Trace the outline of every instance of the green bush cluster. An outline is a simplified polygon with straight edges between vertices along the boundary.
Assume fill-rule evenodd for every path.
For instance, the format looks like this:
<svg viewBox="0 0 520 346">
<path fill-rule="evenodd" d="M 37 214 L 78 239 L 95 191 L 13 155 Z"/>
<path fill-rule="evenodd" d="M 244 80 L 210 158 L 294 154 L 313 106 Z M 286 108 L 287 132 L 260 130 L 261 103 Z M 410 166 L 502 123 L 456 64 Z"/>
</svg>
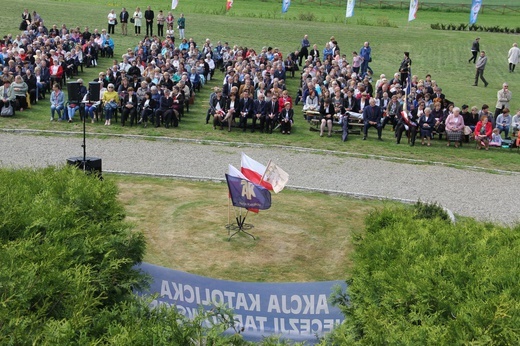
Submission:
<svg viewBox="0 0 520 346">
<path fill-rule="evenodd" d="M 469 220 L 464 220 L 452 223 L 440 206 L 419 203 L 412 208 L 389 208 L 371 215 L 366 219 L 367 231 L 355 237 L 355 253 L 353 257 L 353 270 L 348 281 L 347 292 L 339 292 L 335 297 L 345 315 L 345 321 L 329 338 L 326 344 L 343 345 L 450 345 L 475 344 L 514 345 L 520 342 L 520 262 L 518 255 L 520 248 L 520 226 L 512 228 Z"/>
<path fill-rule="evenodd" d="M 71 341 L 78 341 L 85 336 L 80 331 L 89 328 L 93 318 L 101 309 L 109 309 L 132 294 L 132 290 L 145 284 L 145 277 L 131 268 L 142 259 L 145 247 L 144 237 L 138 233 L 132 233 L 128 224 L 124 222 L 124 210 L 116 198 L 117 190 L 115 185 L 108 182 L 102 182 L 94 176 L 88 177 L 78 169 L 67 167 L 62 169 L 52 168 L 37 170 L 0 170 L 0 245 L 0 343 L 27 344 L 33 339 L 45 344 L 59 335 Z"/>
<path fill-rule="evenodd" d="M 223 307 L 214 307 L 210 310 L 200 309 L 193 321 L 176 310 L 163 306 L 152 309 L 148 306 L 154 297 L 140 298 L 133 292 L 148 285 L 148 277 L 134 268 L 143 258 L 145 243 L 143 235 L 132 231 L 130 223 L 125 222 L 125 212 L 117 197 L 118 189 L 112 181 L 101 181 L 95 176 L 87 176 L 81 170 L 69 166 L 61 168 L 29 169 L 18 170 L 0 169 L 0 318 L 0 345 L 227 345 L 250 345 L 235 328 L 232 312 Z M 262 346 L 290 344 L 273 336 L 261 341 Z M 235 333 L 223 335 L 228 328 Z"/>
<path fill-rule="evenodd" d="M 473 24 L 471 25 L 463 23 L 459 24 L 449 24 L 435 23 L 430 25 L 431 29 L 438 30 L 443 30 L 464 31 L 487 32 L 499 33 L 516 34 L 520 34 L 520 27 L 511 28 L 507 27 L 493 26 L 485 26 Z"/>
</svg>

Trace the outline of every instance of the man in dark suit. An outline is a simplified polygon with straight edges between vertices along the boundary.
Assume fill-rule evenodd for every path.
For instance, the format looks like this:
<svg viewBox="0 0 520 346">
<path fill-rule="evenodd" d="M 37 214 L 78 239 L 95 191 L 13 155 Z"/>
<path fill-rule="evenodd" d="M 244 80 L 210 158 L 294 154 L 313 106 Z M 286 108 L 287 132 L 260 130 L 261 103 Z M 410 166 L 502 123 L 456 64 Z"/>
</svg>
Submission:
<svg viewBox="0 0 520 346">
<path fill-rule="evenodd" d="M 409 52 L 404 52 L 404 57 L 402 61 L 399 69 L 400 73 L 400 83 L 403 87 L 407 85 L 408 81 L 407 81 L 412 61 L 409 56 Z"/>
<path fill-rule="evenodd" d="M 228 75 L 226 79 L 226 84 L 224 84 L 222 89 L 223 94 L 225 97 L 229 97 L 233 86 L 233 76 L 229 75 Z"/>
<path fill-rule="evenodd" d="M 276 99 L 277 98 L 272 98 L 270 102 L 267 102 L 266 109 L 266 132 L 272 134 L 273 130 L 276 126 L 278 124 L 279 118 L 279 105 Z"/>
<path fill-rule="evenodd" d="M 100 72 L 99 75 L 100 76 L 92 81 L 95 82 L 100 83 L 101 87 L 103 88 L 107 88 L 109 81 L 106 77 L 107 77 L 107 74 L 104 72 Z"/>
<path fill-rule="evenodd" d="M 285 80 L 286 78 L 286 73 L 284 69 L 283 70 L 284 66 L 280 63 L 277 67 L 277 68 L 274 73 L 274 78 L 278 78 L 278 80 Z"/>
<path fill-rule="evenodd" d="M 249 92 L 248 90 L 245 90 L 242 95 L 242 97 L 239 102 L 239 109 L 240 115 L 239 113 L 240 118 L 239 127 L 242 127 L 243 132 L 245 132 L 247 128 L 247 120 L 248 118 L 252 118 L 254 110 L 254 102 L 252 98 L 250 97 Z"/>
<path fill-rule="evenodd" d="M 364 135 L 363 140 L 366 140 L 369 127 L 376 127 L 378 134 L 378 140 L 382 140 L 381 136 L 382 134 L 382 125 L 381 123 L 382 113 L 380 108 L 376 106 L 376 102 L 374 98 L 370 98 L 369 105 L 363 109 L 364 131 Z"/>
<path fill-rule="evenodd" d="M 442 92 L 442 88 L 438 87 L 435 87 L 434 89 L 434 93 L 432 97 L 433 99 L 438 98 L 442 100 L 446 99 L 445 98 L 445 96 Z"/>
<path fill-rule="evenodd" d="M 291 132 L 293 121 L 294 111 L 291 107 L 291 103 L 289 102 L 285 102 L 284 107 L 281 111 L 279 117 L 281 124 L 281 128 L 282 134 L 291 134 Z"/>
<path fill-rule="evenodd" d="M 309 56 L 311 56 L 314 64 L 316 61 L 320 56 L 320 54 L 316 44 L 315 45 L 314 43 L 313 48 L 309 53 Z"/>
<path fill-rule="evenodd" d="M 262 133 L 264 132 L 264 128 L 266 117 L 267 104 L 265 100 L 265 96 L 261 93 L 258 97 L 258 100 L 255 100 L 254 104 L 254 108 L 252 124 L 252 128 L 251 132 L 255 132 L 255 128 L 257 120 L 258 121 L 260 121 L 260 129 Z"/>
<path fill-rule="evenodd" d="M 473 60 L 473 63 L 476 63 L 477 58 L 479 51 L 480 53 L 479 42 L 480 38 L 478 36 L 473 42 L 471 48 L 472 56 L 468 61 L 468 63 L 471 63 Z"/>
<path fill-rule="evenodd" d="M 121 27 L 122 31 L 122 35 L 126 36 L 127 34 L 127 27 L 129 18 L 129 14 L 126 9 L 126 8 L 123 7 L 121 12 L 119 16 L 120 18 Z"/>
<path fill-rule="evenodd" d="M 152 11 L 150 6 L 148 6 L 146 11 L 144 15 L 146 23 L 146 35 L 149 36 L 153 36 L 153 25 L 154 13 L 153 9 Z"/>
<path fill-rule="evenodd" d="M 310 43 L 308 39 L 308 35 L 304 35 L 304 38 L 302 39 L 300 52 L 299 57 L 299 65 L 302 66 L 302 59 L 303 61 L 307 60 L 309 53 L 308 49 L 310 48 Z"/>
<path fill-rule="evenodd" d="M 173 100 L 170 96 L 170 90 L 166 89 L 165 88 L 163 96 L 160 97 L 160 104 L 159 108 L 156 112 L 155 120 L 155 127 L 159 127 L 161 123 L 161 119 L 163 122 L 165 127 L 168 128 L 172 122 L 173 104 Z"/>
</svg>

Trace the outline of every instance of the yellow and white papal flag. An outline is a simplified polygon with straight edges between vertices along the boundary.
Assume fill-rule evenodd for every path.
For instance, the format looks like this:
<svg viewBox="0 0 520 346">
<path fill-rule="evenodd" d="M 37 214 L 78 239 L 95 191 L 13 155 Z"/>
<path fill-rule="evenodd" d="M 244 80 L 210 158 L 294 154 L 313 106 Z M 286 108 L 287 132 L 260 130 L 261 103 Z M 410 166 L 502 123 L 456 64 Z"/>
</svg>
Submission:
<svg viewBox="0 0 520 346">
<path fill-rule="evenodd" d="M 270 162 L 266 168 L 263 180 L 269 183 L 272 187 L 274 192 L 277 193 L 283 190 L 289 179 L 289 175 L 287 173 L 274 163 Z"/>
</svg>

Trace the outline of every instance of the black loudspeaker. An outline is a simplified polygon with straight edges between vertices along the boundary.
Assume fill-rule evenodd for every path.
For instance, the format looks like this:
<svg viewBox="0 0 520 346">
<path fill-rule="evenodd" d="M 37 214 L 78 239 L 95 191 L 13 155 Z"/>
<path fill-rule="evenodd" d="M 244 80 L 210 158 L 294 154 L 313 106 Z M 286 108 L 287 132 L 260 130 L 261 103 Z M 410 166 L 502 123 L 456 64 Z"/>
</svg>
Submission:
<svg viewBox="0 0 520 346">
<path fill-rule="evenodd" d="M 80 103 L 82 100 L 79 98 L 81 97 L 80 92 L 80 83 L 76 82 L 68 82 L 67 85 L 68 97 L 68 101 L 71 103 Z"/>
<path fill-rule="evenodd" d="M 97 82 L 89 82 L 89 91 L 90 101 L 94 101 L 96 102 L 100 100 L 100 97 L 101 83 Z"/>
<path fill-rule="evenodd" d="M 102 181 L 102 162 L 101 158 L 93 157 L 86 157 L 85 159 L 82 157 L 72 157 L 67 159 L 67 164 L 70 165 L 75 166 L 80 169 L 85 171 L 86 173 L 93 174 L 97 175 Z"/>
</svg>

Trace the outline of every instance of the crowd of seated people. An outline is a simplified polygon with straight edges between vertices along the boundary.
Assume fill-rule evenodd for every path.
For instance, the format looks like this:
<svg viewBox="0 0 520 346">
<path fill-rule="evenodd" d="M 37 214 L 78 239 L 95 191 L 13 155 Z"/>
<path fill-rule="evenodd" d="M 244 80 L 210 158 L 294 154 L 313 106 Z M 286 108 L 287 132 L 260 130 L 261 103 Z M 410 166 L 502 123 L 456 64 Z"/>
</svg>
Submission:
<svg viewBox="0 0 520 346">
<path fill-rule="evenodd" d="M 175 46 L 175 40 L 174 36 L 168 36 L 163 40 L 155 36 L 151 38 L 147 36 L 123 54 L 120 62 L 115 58 L 110 66 L 106 71 L 100 72 L 98 77 L 93 82 L 99 83 L 100 88 L 99 101 L 90 101 L 91 95 L 85 95 L 83 100 L 84 110 L 80 108 L 80 112 L 93 120 L 97 117 L 104 116 L 106 125 L 112 125 L 112 119 L 121 113 L 121 126 L 141 124 L 146 127 L 151 122 L 154 126 L 177 127 L 185 111 L 189 113 L 189 105 L 193 103 L 195 93 L 213 76 L 216 65 L 214 51 L 210 50 L 211 43 L 208 38 L 200 51 L 193 39 L 186 40 L 186 44 L 182 49 Z M 87 48 L 89 53 L 93 41 L 89 41 Z M 92 63 L 95 64 L 96 57 L 92 56 Z M 110 53 L 104 55 L 110 58 Z"/>
<path fill-rule="evenodd" d="M 254 49 L 236 46 L 230 47 L 226 41 L 223 46 L 219 43 L 214 49 L 215 54 L 221 58 L 217 60 L 217 65 L 222 64 L 221 70 L 224 74 L 222 86 L 216 87 L 210 97 L 209 106 L 206 118 L 206 124 L 212 121 L 213 127 L 231 131 L 233 127 L 239 128 L 242 132 L 258 130 L 263 133 L 271 134 L 279 128 L 280 133 L 290 135 L 293 129 L 294 119 L 294 103 L 286 87 L 286 77 L 296 63 L 292 58 L 284 60 L 282 52 L 278 48 L 264 47 L 257 53 Z"/>
<path fill-rule="evenodd" d="M 152 37 L 146 37 L 138 42 L 133 49 L 129 49 L 122 55 L 121 62 L 114 60 L 106 72 L 100 72 L 98 77 L 95 81 L 100 83 L 100 99 L 98 103 L 87 104 L 88 110 L 87 114 L 93 119 L 96 113 L 103 113 L 105 117 L 105 125 L 111 125 L 112 118 L 121 112 L 121 126 L 141 124 L 145 127 L 151 124 L 156 127 L 163 126 L 167 128 L 178 126 L 185 112 L 189 112 L 189 105 L 193 103 L 195 91 L 199 91 L 206 82 L 213 76 L 216 65 L 213 51 L 208 49 L 212 45 L 208 38 L 201 51 L 191 38 L 182 49 L 176 46 L 174 37 L 169 35 L 163 40 L 156 36 Z"/>
<path fill-rule="evenodd" d="M 174 37 L 169 35 L 164 41 L 156 37 L 147 37 L 137 43 L 135 49 L 129 49 L 122 57 L 121 61 L 113 60 L 112 66 L 105 72 L 99 73 L 100 92 L 99 97 L 92 97 L 81 83 L 80 94 L 81 102 L 62 102 L 64 94 L 62 90 L 67 80 L 78 74 L 80 69 L 97 66 L 100 57 L 113 58 L 114 52 L 114 42 L 105 29 L 90 31 L 87 26 L 83 31 L 78 27 L 69 30 L 65 24 L 60 27 L 54 23 L 50 29 L 45 26 L 42 18 L 34 12 L 31 16 L 26 9 L 23 14 L 20 29 L 24 31 L 18 36 L 6 35 L 0 42 L 0 62 L 3 66 L 1 71 L 2 101 L 0 105 L 12 108 L 12 112 L 27 109 L 27 101 L 35 103 L 51 94 L 54 102 L 51 106 L 51 120 L 67 120 L 71 123 L 75 112 L 79 111 L 80 115 L 89 117 L 94 121 L 95 117 L 105 116 L 105 125 L 111 125 L 113 117 L 121 114 L 122 126 L 128 121 L 132 125 L 142 122 L 146 127 L 143 116 L 157 126 L 177 126 L 184 112 L 184 107 L 189 112 L 189 104 L 193 102 L 194 91 L 199 89 L 213 76 L 216 65 L 209 38 L 200 50 L 192 39 L 187 40 L 183 49 L 175 46 Z M 148 93 L 153 101 L 154 108 L 145 100 Z M 166 104 L 171 102 L 171 112 L 165 110 Z"/>
<path fill-rule="evenodd" d="M 398 145 L 405 133 L 409 143 L 413 146 L 418 135 L 421 139 L 421 145 L 431 146 L 431 140 L 436 135 L 441 139 L 446 135 L 447 146 L 453 145 L 458 147 L 479 135 L 475 131 L 483 115 L 487 118 L 491 127 L 509 139 L 509 131 L 518 131 L 520 118 L 520 110 L 512 117 L 507 107 L 502 107 L 495 115 L 490 112 L 488 105 L 484 104 L 480 107 L 464 105 L 458 107 L 445 96 L 437 82 L 428 74 L 422 79 L 415 75 L 409 76 L 402 66 L 412 64 L 407 52 L 400 68 L 389 80 L 383 73 L 375 83 L 371 69 L 360 72 L 360 55 L 354 52 L 352 65 L 340 52 L 337 43 L 331 38 L 323 52 L 324 60 L 319 59 L 319 52 L 314 44 L 315 53 L 301 59 L 301 73 L 300 86 L 295 100 L 296 104 L 302 103 L 303 116 L 308 120 L 317 119 L 319 127 L 320 136 L 324 136 L 325 128 L 330 137 L 333 124 L 341 124 L 344 118 L 351 122 L 361 122 L 363 129 L 363 139 L 367 138 L 368 128 L 373 127 L 377 130 L 379 139 L 381 139 L 381 131 L 388 125 L 392 126 L 393 138 Z M 492 132 L 487 136 L 491 143 Z"/>
<path fill-rule="evenodd" d="M 163 39 L 153 36 L 139 41 L 133 49 L 128 49 L 119 61 L 114 59 L 111 67 L 99 75 L 100 89 L 99 101 L 90 102 L 83 85 L 81 94 L 84 98 L 81 104 L 64 105 L 60 119 L 72 121 L 75 111 L 94 120 L 96 116 L 105 116 L 105 125 L 111 125 L 112 118 L 121 115 L 121 124 L 146 126 L 151 122 L 154 126 L 177 127 L 195 94 L 213 75 L 219 66 L 224 75 L 222 83 L 211 96 L 206 123 L 212 122 L 215 129 L 234 128 L 271 133 L 279 127 L 282 134 L 290 134 L 294 120 L 293 106 L 302 103 L 304 112 L 319 119 L 321 137 L 326 132 L 331 137 L 333 125 L 345 119 L 363 121 L 363 137 L 366 138 L 370 127 L 377 129 L 379 139 L 384 128 L 391 125 L 397 144 L 405 134 L 412 146 L 419 135 L 423 145 L 430 145 L 433 135 L 444 136 L 456 146 L 476 136 L 476 127 L 484 114 L 490 123 L 508 138 L 509 131 L 517 132 L 520 125 L 520 111 L 513 117 L 505 107 L 498 116 L 492 114 L 486 104 L 479 108 L 463 105 L 459 108 L 447 99 L 438 84 L 427 74 L 423 80 L 414 75 L 407 81 L 404 71 L 396 71 L 389 80 L 384 74 L 374 83 L 371 70 L 363 59 L 366 54 L 367 42 L 359 53 L 353 54 L 353 65 L 349 63 L 332 36 L 323 53 L 323 61 L 315 47 L 305 60 L 295 51 L 285 56 L 278 48 L 264 47 L 257 53 L 254 49 L 219 43 L 215 45 L 208 39 L 198 46 L 192 38 L 183 40 L 177 46 L 172 35 Z M 90 32 L 89 27 L 68 29 L 65 24 L 48 29 L 38 14 L 24 11 L 20 27 L 23 32 L 15 37 L 7 35 L 0 42 L 0 62 L 3 66 L 1 105 L 12 105 L 14 110 L 23 110 L 52 92 L 58 95 L 67 79 L 79 73 L 80 68 L 97 66 L 100 57 L 114 58 L 114 42 L 104 29 Z M 300 90 L 293 102 L 285 86 L 286 79 L 300 68 L 301 72 Z M 409 82 L 409 92 L 406 96 L 404 90 Z M 349 114 L 358 116 L 344 117 Z"/>
<path fill-rule="evenodd" d="M 35 11 L 31 14 L 26 8 L 22 14 L 20 26 L 21 33 L 17 35 L 5 35 L 0 41 L 0 63 L 2 67 L 0 71 L 0 82 L 3 87 L 2 107 L 12 108 L 11 112 L 0 110 L 3 116 L 14 115 L 14 111 L 22 111 L 29 108 L 40 100 L 45 99 L 47 94 L 57 91 L 54 84 L 58 84 L 60 91 L 64 87 L 67 80 L 79 74 L 83 67 L 96 66 L 100 56 L 113 57 L 114 42 L 104 29 L 99 33 L 97 29 L 91 34 L 87 26 L 83 31 L 78 27 L 69 29 L 64 23 L 59 27 L 55 23 L 51 28 L 47 28 L 41 16 Z M 62 115 L 57 119 L 71 120 Z"/>
</svg>

